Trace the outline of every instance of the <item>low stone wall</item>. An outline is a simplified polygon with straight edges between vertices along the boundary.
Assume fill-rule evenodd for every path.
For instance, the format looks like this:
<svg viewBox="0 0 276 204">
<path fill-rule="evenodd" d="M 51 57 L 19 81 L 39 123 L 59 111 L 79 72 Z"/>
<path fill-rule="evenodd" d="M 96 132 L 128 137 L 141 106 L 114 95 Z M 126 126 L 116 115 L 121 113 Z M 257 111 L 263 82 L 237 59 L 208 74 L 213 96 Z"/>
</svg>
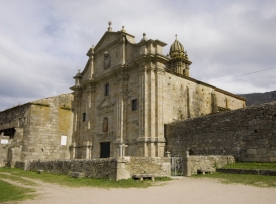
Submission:
<svg viewBox="0 0 276 204">
<path fill-rule="evenodd" d="M 108 178 L 116 180 L 125 179 L 129 179 L 133 174 L 149 173 L 153 174 L 158 177 L 166 176 L 170 176 L 170 162 L 169 158 L 155 158 L 133 157 L 126 157 L 122 158 L 116 158 L 96 159 L 82 160 L 84 159 L 64 160 L 40 161 L 36 161 L 16 162 L 15 167 L 27 170 L 35 171 L 39 170 L 43 170 L 46 172 L 57 174 L 69 174 L 73 172 L 83 172 L 85 176 L 89 177 L 98 178 Z"/>
<path fill-rule="evenodd" d="M 190 157 L 184 159 L 184 162 L 188 162 L 188 164 L 190 167 L 191 174 L 197 174 L 197 171 L 200 170 L 204 170 L 220 168 L 228 164 L 232 164 L 235 163 L 235 159 L 233 156 L 229 155 L 211 155 L 205 156 L 201 155 L 197 156 L 193 155 L 194 156 L 188 156 Z"/>
<path fill-rule="evenodd" d="M 174 122 L 165 126 L 165 135 L 167 143 L 167 150 L 173 154 L 181 154 L 188 150 L 195 155 L 234 155 L 237 161 L 252 162 L 276 162 L 276 101 L 269 103 L 250 107 L 227 112 L 220 113 L 189 119 L 182 121 Z"/>
<path fill-rule="evenodd" d="M 133 176 L 135 174 L 152 174 L 156 177 L 159 177 L 170 176 L 171 172 L 170 158 L 161 158 L 157 157 L 153 158 L 149 157 L 125 157 L 126 163 L 126 170 L 128 170 L 129 171 L 131 176 Z"/>
<path fill-rule="evenodd" d="M 116 165 L 117 161 L 115 158 L 108 158 L 104 159 L 100 159 L 82 160 L 75 159 L 77 160 L 65 160 L 43 161 L 34 161 L 30 162 L 28 170 L 32 170 L 30 171 L 42 169 L 46 172 L 57 174 L 68 174 L 72 172 L 83 172 L 87 177 L 100 178 L 109 178 L 113 179 L 116 177 L 114 177 L 116 169 Z"/>
<path fill-rule="evenodd" d="M 246 174 L 261 175 L 276 176 L 276 170 L 271 170 L 255 169 L 228 169 L 220 168 L 222 169 L 217 169 L 217 172 L 233 174 Z"/>
<path fill-rule="evenodd" d="M 13 167 L 25 170 L 29 169 L 27 167 L 29 162 L 20 161 L 16 161 L 15 164 L 15 166 Z"/>
</svg>

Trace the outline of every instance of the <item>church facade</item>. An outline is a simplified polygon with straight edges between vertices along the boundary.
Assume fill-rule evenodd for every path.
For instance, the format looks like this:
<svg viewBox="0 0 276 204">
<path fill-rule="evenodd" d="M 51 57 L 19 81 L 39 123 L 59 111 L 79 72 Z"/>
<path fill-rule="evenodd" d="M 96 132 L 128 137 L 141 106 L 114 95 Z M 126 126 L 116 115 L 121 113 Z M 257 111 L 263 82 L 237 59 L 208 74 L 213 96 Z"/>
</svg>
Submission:
<svg viewBox="0 0 276 204">
<path fill-rule="evenodd" d="M 169 55 L 164 55 L 163 48 L 167 44 L 159 40 L 147 39 L 145 33 L 140 41 L 136 44 L 134 36 L 124 30 L 113 32 L 109 22 L 109 27 L 96 46 L 92 46 L 87 53 L 88 61 L 82 72 L 79 71 L 75 77 L 75 85 L 71 87 L 74 95 L 73 110 L 73 128 L 71 158 L 83 159 L 113 157 L 123 154 L 127 156 L 158 157 L 163 157 L 166 150 L 166 141 L 164 135 L 164 124 L 177 120 L 181 120 L 224 111 L 237 109 L 245 107 L 245 99 L 198 80 L 190 77 L 190 68 L 191 62 L 181 43 L 176 39 L 171 46 Z"/>
</svg>

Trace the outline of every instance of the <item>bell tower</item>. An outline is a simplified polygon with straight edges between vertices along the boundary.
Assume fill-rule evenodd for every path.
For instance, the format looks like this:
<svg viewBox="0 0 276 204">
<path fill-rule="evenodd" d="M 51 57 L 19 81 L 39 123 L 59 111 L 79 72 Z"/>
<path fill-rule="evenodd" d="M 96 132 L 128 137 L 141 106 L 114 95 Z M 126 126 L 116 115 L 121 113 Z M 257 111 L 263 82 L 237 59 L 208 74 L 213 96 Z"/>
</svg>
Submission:
<svg viewBox="0 0 276 204">
<path fill-rule="evenodd" d="M 184 47 L 177 39 L 177 34 L 174 43 L 171 45 L 170 50 L 170 54 L 169 52 L 170 59 L 167 65 L 168 68 L 174 71 L 179 74 L 190 77 L 189 68 L 190 70 L 189 66 L 193 63 L 189 60 L 188 56 L 187 51 L 184 51 Z"/>
</svg>

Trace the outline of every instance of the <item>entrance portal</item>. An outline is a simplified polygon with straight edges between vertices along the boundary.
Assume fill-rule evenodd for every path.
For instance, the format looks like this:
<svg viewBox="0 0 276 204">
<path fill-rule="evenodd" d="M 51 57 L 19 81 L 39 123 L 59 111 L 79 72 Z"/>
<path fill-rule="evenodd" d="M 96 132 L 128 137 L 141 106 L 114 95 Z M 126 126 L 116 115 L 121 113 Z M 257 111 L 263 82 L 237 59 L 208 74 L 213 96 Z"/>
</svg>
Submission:
<svg viewBox="0 0 276 204">
<path fill-rule="evenodd" d="M 100 148 L 101 148 L 100 151 L 100 158 L 106 158 L 110 157 L 110 142 L 103 142 L 99 144 L 101 145 Z"/>
</svg>

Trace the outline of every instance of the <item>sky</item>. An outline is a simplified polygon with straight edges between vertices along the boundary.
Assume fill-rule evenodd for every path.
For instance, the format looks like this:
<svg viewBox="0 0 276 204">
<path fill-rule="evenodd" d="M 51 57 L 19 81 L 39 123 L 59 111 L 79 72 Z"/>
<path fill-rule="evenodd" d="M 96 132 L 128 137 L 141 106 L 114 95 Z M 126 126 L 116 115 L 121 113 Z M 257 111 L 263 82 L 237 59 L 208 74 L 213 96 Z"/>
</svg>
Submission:
<svg viewBox="0 0 276 204">
<path fill-rule="evenodd" d="M 124 25 L 126 32 L 135 36 L 136 42 L 140 41 L 145 31 L 147 39 L 160 40 L 168 44 L 164 49 L 164 55 L 169 53 L 170 46 L 174 42 L 176 33 L 192 63 L 190 67 L 190 76 L 235 94 L 275 91 L 276 89 L 276 1 L 272 0 L 219 0 L 215 1 L 209 0 L 122 0 L 0 0 L 0 111 L 15 106 L 39 99 L 72 92 L 69 88 L 74 85 L 74 77 L 79 69 L 83 70 L 88 59 L 86 53 L 92 45 L 96 44 L 108 29 L 108 21 L 112 21 L 112 31 L 120 31 Z"/>
</svg>

